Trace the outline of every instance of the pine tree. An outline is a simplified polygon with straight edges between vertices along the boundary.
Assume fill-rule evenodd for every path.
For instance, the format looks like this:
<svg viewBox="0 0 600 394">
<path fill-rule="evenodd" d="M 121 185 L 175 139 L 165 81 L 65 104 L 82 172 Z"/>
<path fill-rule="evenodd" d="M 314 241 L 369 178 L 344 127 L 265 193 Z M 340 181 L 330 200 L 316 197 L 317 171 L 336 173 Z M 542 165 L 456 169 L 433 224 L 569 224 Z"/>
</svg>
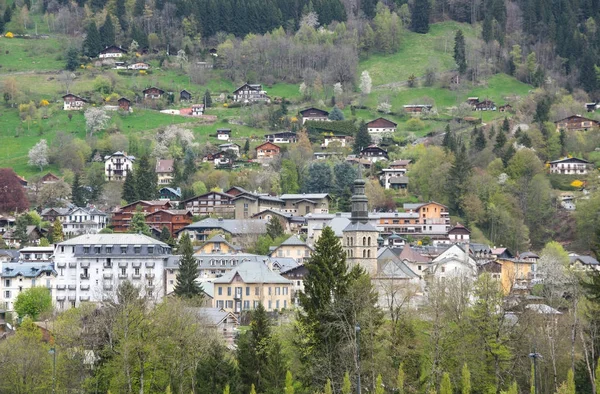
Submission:
<svg viewBox="0 0 600 394">
<path fill-rule="evenodd" d="M 343 379 L 341 393 L 344 394 L 351 394 L 351 392 L 352 388 L 350 378 L 348 371 L 346 371 L 346 372 Z"/>
<path fill-rule="evenodd" d="M 371 145 L 372 141 L 371 137 L 368 131 L 367 124 L 362 120 L 355 137 L 353 148 L 353 153 L 359 154 L 361 150 Z"/>
<path fill-rule="evenodd" d="M 64 236 L 62 224 L 58 218 L 57 217 L 53 223 L 51 233 L 52 243 L 58 243 L 63 241 L 64 240 Z"/>
<path fill-rule="evenodd" d="M 198 264 L 194 256 L 194 250 L 190 239 L 187 233 L 184 233 L 181 238 L 179 246 L 179 253 L 182 255 L 179 263 L 179 270 L 176 277 L 176 282 L 174 290 L 175 294 L 181 297 L 188 298 L 202 297 L 202 286 L 196 281 L 199 275 L 198 270 Z"/>
<path fill-rule="evenodd" d="M 483 129 L 484 128 L 479 128 L 477 132 L 477 135 L 475 141 L 475 149 L 478 151 L 482 151 L 486 146 L 487 141 L 484 134 Z"/>
<path fill-rule="evenodd" d="M 490 13 L 488 13 L 484 19 L 482 26 L 482 39 L 487 43 L 491 42 L 493 39 L 493 26 L 492 17 Z"/>
<path fill-rule="evenodd" d="M 157 188 L 158 182 L 157 175 L 154 168 L 151 164 L 147 155 L 143 155 L 140 159 L 138 167 L 135 172 L 135 181 L 138 199 L 143 200 L 152 200 L 156 198 Z"/>
<path fill-rule="evenodd" d="M 30 219 L 28 214 L 23 214 L 18 216 L 15 222 L 15 228 L 13 233 L 13 237 L 17 239 L 20 245 L 20 247 L 24 247 L 29 241 L 27 233 L 27 226 L 30 225 Z"/>
<path fill-rule="evenodd" d="M 447 124 L 445 130 L 444 139 L 443 137 L 442 145 L 446 150 L 448 152 L 455 152 L 456 148 L 456 143 L 453 132 L 451 131 L 450 126 L 451 125 Z"/>
<path fill-rule="evenodd" d="M 288 370 L 286 374 L 285 387 L 284 394 L 293 394 L 295 393 L 293 377 L 292 378 L 292 373 Z"/>
<path fill-rule="evenodd" d="M 3 18 L 4 23 L 7 24 L 11 21 L 12 17 L 12 11 L 11 7 L 6 6 Z M 14 2 L 13 4 L 15 4 Z"/>
<path fill-rule="evenodd" d="M 192 178 L 196 171 L 195 157 L 194 153 L 191 149 L 187 149 L 185 154 L 184 161 L 184 166 L 183 177 L 186 182 L 188 182 Z"/>
<path fill-rule="evenodd" d="M 488 137 L 491 141 L 492 140 L 495 138 L 496 134 L 495 126 L 493 125 L 492 125 L 489 132 Z"/>
<path fill-rule="evenodd" d="M 107 47 L 115 44 L 115 31 L 110 14 L 107 14 L 103 25 L 99 30 L 100 37 L 101 41 L 103 47 Z"/>
<path fill-rule="evenodd" d="M 329 120 L 336 121 L 340 121 L 345 119 L 343 113 L 338 106 L 334 106 L 330 113 L 328 117 Z"/>
<path fill-rule="evenodd" d="M 496 138 L 496 142 L 494 148 L 494 152 L 498 155 L 503 151 L 504 145 L 505 145 L 507 141 L 506 135 L 501 129 L 497 134 Z"/>
<path fill-rule="evenodd" d="M 415 0 L 414 4 L 412 8 L 411 19 L 411 26 L 413 31 L 419 33 L 424 34 L 428 33 L 429 29 L 429 12 L 430 14 L 429 0 Z"/>
<path fill-rule="evenodd" d="M 66 60 L 65 69 L 69 71 L 74 71 L 79 65 L 79 51 L 75 48 L 69 48 L 67 51 L 66 56 Z"/>
<path fill-rule="evenodd" d="M 129 230 L 130 233 L 141 234 L 149 236 L 151 235 L 150 229 L 145 220 L 145 215 L 138 206 L 137 211 L 133 215 L 130 223 Z"/>
<path fill-rule="evenodd" d="M 115 15 L 117 18 L 122 31 L 127 31 L 128 29 L 128 25 L 126 15 L 126 0 L 116 0 Z"/>
<path fill-rule="evenodd" d="M 132 203 L 139 200 L 139 195 L 138 197 L 136 182 L 136 178 L 132 172 L 133 171 L 128 171 L 124 182 L 122 194 L 121 198 L 128 203 Z"/>
<path fill-rule="evenodd" d="M 86 28 L 86 37 L 84 41 L 82 50 L 84 55 L 90 57 L 96 57 L 103 48 L 101 38 L 97 28 L 96 24 L 93 20 Z"/>
<path fill-rule="evenodd" d="M 207 89 L 204 94 L 204 103 L 206 108 L 211 107 L 212 107 L 212 100 L 211 95 L 209 90 Z"/>
<path fill-rule="evenodd" d="M 459 74 L 464 74 L 467 70 L 465 41 L 463 32 L 459 29 L 456 33 L 455 36 L 454 55 L 454 59 L 458 67 Z"/>
<path fill-rule="evenodd" d="M 267 235 L 269 235 L 272 239 L 276 239 L 284 234 L 284 229 L 282 224 L 280 220 L 274 215 L 273 215 L 267 224 Z"/>
<path fill-rule="evenodd" d="M 72 195 L 71 197 L 71 201 L 75 206 L 80 207 L 85 207 L 84 189 L 80 184 L 80 176 L 77 172 L 74 176 L 73 182 L 71 190 Z"/>
<path fill-rule="evenodd" d="M 247 154 L 249 152 L 250 148 L 250 142 L 248 138 L 247 138 L 243 149 L 245 154 Z"/>
<path fill-rule="evenodd" d="M 165 226 L 163 226 L 159 239 L 161 241 L 165 243 L 167 243 L 170 241 L 171 237 L 171 235 L 167 227 Z"/>
<path fill-rule="evenodd" d="M 450 169 L 448 177 L 448 194 L 450 203 L 449 205 L 451 213 L 461 217 L 463 213 L 462 202 L 468 190 L 468 180 L 473 170 L 464 145 L 462 145 L 458 151 L 454 162 Z"/>
<path fill-rule="evenodd" d="M 327 379 L 324 390 L 324 394 L 333 394 L 331 383 L 330 379 Z"/>
<path fill-rule="evenodd" d="M 522 133 L 520 138 L 518 140 L 520 144 L 528 148 L 530 148 L 532 147 L 532 143 L 531 139 L 527 133 Z"/>
<path fill-rule="evenodd" d="M 143 15 L 145 4 L 145 0 L 135 0 L 133 12 L 133 16 L 138 17 L 144 16 Z"/>
<path fill-rule="evenodd" d="M 375 394 L 385 394 L 385 387 L 384 387 L 382 378 L 381 374 L 378 374 L 376 381 Z"/>
<path fill-rule="evenodd" d="M 400 394 L 404 394 L 405 392 L 405 387 L 404 389 L 405 383 L 405 373 L 403 367 L 403 363 L 400 363 L 398 371 L 398 374 L 396 384 L 397 393 Z"/>
<path fill-rule="evenodd" d="M 469 369 L 466 363 L 465 363 L 462 368 L 461 373 L 461 394 L 471 394 L 471 378 Z"/>
<path fill-rule="evenodd" d="M 450 375 L 446 372 L 442 375 L 442 380 L 440 386 L 440 394 L 453 394 L 452 384 L 450 379 Z"/>
<path fill-rule="evenodd" d="M 515 149 L 511 143 L 508 147 L 502 156 L 501 158 L 505 167 L 509 164 L 508 163 L 512 158 L 516 152 Z"/>
<path fill-rule="evenodd" d="M 502 126 L 501 128 L 504 133 L 508 133 L 510 130 L 510 124 L 507 118 L 505 117 L 503 121 Z"/>
</svg>

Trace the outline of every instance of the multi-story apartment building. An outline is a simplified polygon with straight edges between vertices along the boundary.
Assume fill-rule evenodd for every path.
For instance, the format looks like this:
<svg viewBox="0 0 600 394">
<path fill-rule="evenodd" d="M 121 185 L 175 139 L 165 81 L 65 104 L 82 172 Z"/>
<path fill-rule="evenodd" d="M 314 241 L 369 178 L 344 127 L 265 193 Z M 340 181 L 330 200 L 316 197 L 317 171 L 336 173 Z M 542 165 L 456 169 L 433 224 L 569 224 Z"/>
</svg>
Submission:
<svg viewBox="0 0 600 394">
<path fill-rule="evenodd" d="M 155 171 L 157 175 L 158 179 L 158 186 L 168 185 L 172 183 L 174 176 L 174 159 L 158 159 L 156 163 L 156 167 Z"/>
<path fill-rule="evenodd" d="M 293 235 L 282 243 L 273 249 L 271 253 L 271 256 L 280 258 L 285 257 L 293 259 L 301 265 L 305 260 L 309 259 L 313 251 L 314 250 L 303 241 L 295 235 Z"/>
<path fill-rule="evenodd" d="M 124 152 L 119 152 L 119 151 L 104 157 L 105 169 L 105 176 L 107 181 L 124 181 L 128 173 L 133 170 L 133 163 L 135 160 L 135 156 L 129 156 Z"/>
<path fill-rule="evenodd" d="M 291 304 L 292 282 L 279 274 L 270 270 L 268 266 L 262 262 L 247 261 L 241 264 L 221 277 L 214 280 L 214 306 L 237 314 L 249 310 L 255 309 L 261 302 L 267 311 L 275 311 L 290 308 Z"/>
<path fill-rule="evenodd" d="M 270 101 L 267 95 L 266 91 L 263 90 L 262 85 L 258 84 L 250 84 L 246 83 L 237 89 L 233 92 L 233 100 L 236 102 L 246 103 L 263 102 L 268 102 Z"/>
<path fill-rule="evenodd" d="M 46 221 L 53 222 L 57 219 L 60 221 L 63 227 L 63 233 L 68 237 L 92 233 L 97 233 L 101 230 L 106 227 L 108 221 L 106 213 L 95 208 L 71 207 L 73 208 L 48 208 L 43 210 L 41 214 L 42 219 Z"/>
<path fill-rule="evenodd" d="M 235 207 L 233 201 L 234 196 L 226 193 L 212 191 L 207 193 L 193 197 L 182 202 L 182 203 L 187 210 L 192 212 L 193 215 L 201 215 L 199 216 L 214 215 L 226 218 L 232 218 L 234 215 Z"/>
<path fill-rule="evenodd" d="M 578 158 L 563 158 L 563 159 L 552 161 L 550 163 L 550 171 L 552 174 L 575 175 L 584 175 L 588 173 L 588 166 L 591 164 L 586 160 Z"/>
<path fill-rule="evenodd" d="M 315 213 L 319 214 L 323 213 L 325 214 L 329 212 L 329 204 L 331 197 L 326 193 L 311 193 L 307 194 L 284 194 L 278 197 L 286 203 L 282 210 L 285 212 L 294 214 L 303 215 L 311 213 Z"/>
<path fill-rule="evenodd" d="M 53 268 L 52 263 L 53 247 L 28 247 L 19 251 L 19 256 L 18 260 L 2 262 L 0 274 L 0 308 L 11 312 L 14 308 L 14 303 L 19 293 L 30 288 L 38 286 L 46 287 L 53 295 L 56 272 Z"/>
<path fill-rule="evenodd" d="M 124 232 L 128 231 L 130 223 L 134 213 L 139 209 L 146 215 L 152 213 L 162 210 L 169 210 L 175 208 L 175 205 L 169 201 L 163 200 L 154 200 L 150 201 L 140 200 L 122 207 L 114 212 L 111 220 L 114 232 Z"/>
<path fill-rule="evenodd" d="M 144 235 L 138 234 L 93 234 L 80 236 L 56 245 L 54 252 L 54 266 L 56 273 L 56 290 L 53 295 L 56 307 L 60 310 L 78 306 L 82 302 L 99 302 L 113 299 L 117 288 L 120 283 L 127 280 L 141 289 L 141 294 L 153 300 L 160 300 L 164 295 L 164 268 L 168 259 L 172 257 L 171 248 L 166 244 Z"/>
</svg>

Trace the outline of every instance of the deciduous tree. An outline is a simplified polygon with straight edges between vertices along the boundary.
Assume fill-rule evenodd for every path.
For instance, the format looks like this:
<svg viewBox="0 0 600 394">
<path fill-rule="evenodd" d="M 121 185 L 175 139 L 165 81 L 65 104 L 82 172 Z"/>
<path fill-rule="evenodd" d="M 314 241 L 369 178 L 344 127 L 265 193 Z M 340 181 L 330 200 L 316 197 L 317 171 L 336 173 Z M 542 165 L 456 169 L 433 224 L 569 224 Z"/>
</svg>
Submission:
<svg viewBox="0 0 600 394">
<path fill-rule="evenodd" d="M 28 154 L 29 158 L 28 164 L 37 167 L 42 171 L 44 167 L 48 165 L 48 145 L 46 140 L 42 139 L 35 145 L 30 149 Z"/>
<path fill-rule="evenodd" d="M 45 287 L 39 286 L 30 288 L 19 293 L 14 303 L 14 310 L 21 318 L 28 317 L 35 321 L 43 313 L 51 311 L 52 307 L 52 297 L 49 289 Z"/>
</svg>

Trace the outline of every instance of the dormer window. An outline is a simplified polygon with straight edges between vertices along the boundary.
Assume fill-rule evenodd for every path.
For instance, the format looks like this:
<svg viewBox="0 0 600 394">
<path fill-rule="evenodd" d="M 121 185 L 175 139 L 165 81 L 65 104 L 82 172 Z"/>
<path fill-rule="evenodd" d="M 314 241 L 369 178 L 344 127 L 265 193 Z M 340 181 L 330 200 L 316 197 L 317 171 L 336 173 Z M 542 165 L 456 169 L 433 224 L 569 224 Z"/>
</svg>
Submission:
<svg viewBox="0 0 600 394">
<path fill-rule="evenodd" d="M 121 254 L 126 254 L 127 252 L 127 246 L 121 246 L 120 249 L 121 250 Z"/>
<path fill-rule="evenodd" d="M 84 246 L 83 249 L 83 253 L 85 254 L 89 254 L 90 250 L 90 247 L 88 246 Z"/>
<path fill-rule="evenodd" d="M 148 254 L 153 254 L 154 252 L 154 247 L 152 246 L 150 246 L 146 249 L 148 250 Z"/>
</svg>

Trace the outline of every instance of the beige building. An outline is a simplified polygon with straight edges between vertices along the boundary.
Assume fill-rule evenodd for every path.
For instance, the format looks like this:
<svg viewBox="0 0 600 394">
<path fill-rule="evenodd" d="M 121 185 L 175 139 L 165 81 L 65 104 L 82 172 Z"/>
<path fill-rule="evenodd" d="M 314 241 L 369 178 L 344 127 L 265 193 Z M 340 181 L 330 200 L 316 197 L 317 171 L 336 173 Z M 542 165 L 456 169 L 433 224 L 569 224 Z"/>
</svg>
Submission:
<svg viewBox="0 0 600 394">
<path fill-rule="evenodd" d="M 311 193 L 307 194 L 284 194 L 279 197 L 285 202 L 284 212 L 300 215 L 305 215 L 311 213 L 329 213 L 329 206 L 330 196 L 326 193 Z"/>
<path fill-rule="evenodd" d="M 292 282 L 269 269 L 265 263 L 248 261 L 233 269 L 221 277 L 214 280 L 214 307 L 238 314 L 244 311 L 255 309 L 261 302 L 267 311 L 275 311 L 290 308 L 291 304 Z"/>
<path fill-rule="evenodd" d="M 284 257 L 293 258 L 297 263 L 301 264 L 307 259 L 311 256 L 313 249 L 295 235 L 293 235 L 281 244 L 274 249 L 271 254 L 272 257 Z"/>
<path fill-rule="evenodd" d="M 273 210 L 282 211 L 286 203 L 280 198 L 267 195 L 262 195 L 250 193 L 244 193 L 238 195 L 232 200 L 234 205 L 235 219 L 248 219 L 265 210 Z"/>
<path fill-rule="evenodd" d="M 168 185 L 172 183 L 174 176 L 173 168 L 174 164 L 174 159 L 159 159 L 156 163 L 156 172 L 158 180 L 158 186 Z"/>
</svg>

